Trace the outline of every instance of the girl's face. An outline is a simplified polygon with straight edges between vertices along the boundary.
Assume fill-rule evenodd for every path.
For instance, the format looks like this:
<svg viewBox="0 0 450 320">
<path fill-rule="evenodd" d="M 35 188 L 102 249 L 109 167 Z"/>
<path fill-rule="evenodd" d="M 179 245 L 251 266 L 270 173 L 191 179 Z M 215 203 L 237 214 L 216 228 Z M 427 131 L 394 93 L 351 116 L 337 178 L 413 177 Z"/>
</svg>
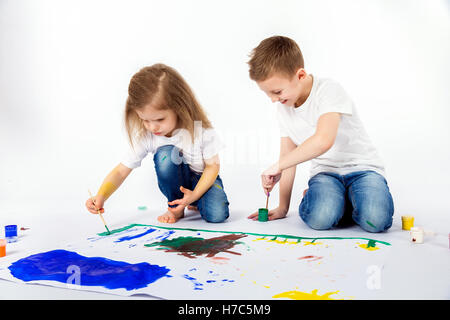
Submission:
<svg viewBox="0 0 450 320">
<path fill-rule="evenodd" d="M 145 128 L 153 134 L 160 136 L 165 136 L 170 137 L 175 129 L 177 129 L 177 116 L 174 111 L 169 109 L 165 110 L 156 109 L 150 105 L 148 105 L 143 108 L 139 110 L 136 110 L 136 112 L 139 117 L 143 122 Z"/>
</svg>

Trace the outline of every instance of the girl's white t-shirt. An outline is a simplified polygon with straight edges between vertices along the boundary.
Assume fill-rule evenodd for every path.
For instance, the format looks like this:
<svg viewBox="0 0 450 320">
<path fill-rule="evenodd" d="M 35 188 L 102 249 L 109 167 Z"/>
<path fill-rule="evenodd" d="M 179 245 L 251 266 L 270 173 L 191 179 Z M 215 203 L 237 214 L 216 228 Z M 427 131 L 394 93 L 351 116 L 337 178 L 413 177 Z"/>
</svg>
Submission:
<svg viewBox="0 0 450 320">
<path fill-rule="evenodd" d="M 334 145 L 325 153 L 311 160 L 310 177 L 322 172 L 331 172 L 343 175 L 358 171 L 372 170 L 385 176 L 384 165 L 363 126 L 353 102 L 339 83 L 328 78 L 318 78 L 313 76 L 313 83 L 311 91 L 306 101 L 300 107 L 286 106 L 280 103 L 277 106 L 277 114 L 281 137 L 288 137 L 298 146 L 315 133 L 318 120 L 321 115 L 331 112 L 337 112 L 342 115 Z"/>
<path fill-rule="evenodd" d="M 216 131 L 211 128 L 206 129 L 200 126 L 195 126 L 194 131 L 194 141 L 192 141 L 191 136 L 186 129 L 177 129 L 171 137 L 154 135 L 149 131 L 134 144 L 134 148 L 130 146 L 122 160 L 121 163 L 130 169 L 134 169 L 140 166 L 142 161 L 149 153 L 153 154 L 157 152 L 158 148 L 165 145 L 173 145 L 179 148 L 182 152 L 182 159 L 176 151 L 171 154 L 171 159 L 174 163 L 179 164 L 183 161 L 189 165 L 190 169 L 199 174 L 202 173 L 205 167 L 204 159 L 210 159 L 220 152 L 224 145 Z"/>
</svg>

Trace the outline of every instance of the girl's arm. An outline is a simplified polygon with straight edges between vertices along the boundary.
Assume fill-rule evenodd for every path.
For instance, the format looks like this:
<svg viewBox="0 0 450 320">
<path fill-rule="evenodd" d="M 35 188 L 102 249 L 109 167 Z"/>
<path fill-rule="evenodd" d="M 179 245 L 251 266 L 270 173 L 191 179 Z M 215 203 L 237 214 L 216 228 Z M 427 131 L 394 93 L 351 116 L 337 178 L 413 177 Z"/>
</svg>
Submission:
<svg viewBox="0 0 450 320">
<path fill-rule="evenodd" d="M 132 171 L 133 170 L 120 163 L 107 175 L 94 198 L 94 203 L 91 198 L 87 200 L 86 205 L 88 209 L 91 213 L 98 213 L 97 209 L 102 209 L 105 201 L 109 198 L 114 191 L 119 187 Z"/>
<path fill-rule="evenodd" d="M 205 159 L 205 167 L 203 172 L 194 190 L 185 189 L 182 185 L 180 188 L 184 195 L 182 199 L 177 199 L 167 203 L 170 205 L 179 205 L 185 207 L 192 203 L 196 201 L 212 186 L 218 176 L 220 167 L 220 163 L 218 155 L 217 155 L 209 159 Z"/>
<path fill-rule="evenodd" d="M 217 155 L 209 159 L 205 159 L 205 167 L 203 172 L 196 186 L 193 191 L 193 195 L 194 199 L 191 203 L 197 200 L 212 186 L 216 179 L 219 173 L 220 167 L 220 163 L 219 156 Z"/>
</svg>

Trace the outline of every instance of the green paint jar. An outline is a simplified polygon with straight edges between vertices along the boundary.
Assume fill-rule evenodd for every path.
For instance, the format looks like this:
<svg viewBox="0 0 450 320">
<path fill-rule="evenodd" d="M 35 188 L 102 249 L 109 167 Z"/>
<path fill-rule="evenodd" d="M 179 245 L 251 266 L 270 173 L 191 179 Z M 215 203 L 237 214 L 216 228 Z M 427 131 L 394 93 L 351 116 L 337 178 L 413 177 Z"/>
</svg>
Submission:
<svg viewBox="0 0 450 320">
<path fill-rule="evenodd" d="M 260 208 L 258 211 L 258 221 L 264 222 L 268 221 L 268 209 L 264 208 Z"/>
</svg>

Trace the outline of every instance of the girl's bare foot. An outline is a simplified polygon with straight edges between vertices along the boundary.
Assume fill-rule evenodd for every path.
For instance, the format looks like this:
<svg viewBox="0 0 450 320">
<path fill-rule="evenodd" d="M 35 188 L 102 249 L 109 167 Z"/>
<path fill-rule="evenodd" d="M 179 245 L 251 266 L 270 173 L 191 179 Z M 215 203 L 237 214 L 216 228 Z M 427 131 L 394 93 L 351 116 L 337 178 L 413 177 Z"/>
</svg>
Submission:
<svg viewBox="0 0 450 320">
<path fill-rule="evenodd" d="M 175 208 L 169 208 L 164 214 L 159 216 L 157 219 L 159 222 L 166 223 L 174 223 L 178 221 L 180 219 L 184 217 L 184 207 L 180 206 L 179 206 Z"/>
</svg>

